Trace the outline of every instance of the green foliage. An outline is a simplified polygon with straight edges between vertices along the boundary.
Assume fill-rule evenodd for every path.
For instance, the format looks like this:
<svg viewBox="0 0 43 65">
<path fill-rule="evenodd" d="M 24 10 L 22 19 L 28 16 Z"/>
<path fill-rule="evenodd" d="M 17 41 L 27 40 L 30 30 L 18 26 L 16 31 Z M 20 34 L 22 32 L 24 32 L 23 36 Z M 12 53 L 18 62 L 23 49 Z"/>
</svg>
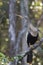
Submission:
<svg viewBox="0 0 43 65">
<path fill-rule="evenodd" d="M 40 17 L 42 13 L 42 0 L 33 0 L 35 1 L 32 0 L 29 4 L 29 17 L 32 19 L 38 20 Z"/>
<path fill-rule="evenodd" d="M 5 57 L 5 55 L 4 54 L 0 52 L 0 57 Z"/>
<path fill-rule="evenodd" d="M 8 57 L 7 57 L 2 53 L 0 51 L 0 65 L 7 65 L 9 61 Z"/>
<path fill-rule="evenodd" d="M 23 57 L 23 55 L 19 55 L 21 54 L 17 55 L 17 56 L 13 58 L 19 60 Z"/>
<path fill-rule="evenodd" d="M 8 13 L 9 1 L 10 0 L 0 0 L 0 51 L 5 52 L 7 55 L 6 50 L 7 49 L 9 48 L 7 48 L 9 40 L 8 37 L 8 30 L 9 22 Z"/>
</svg>

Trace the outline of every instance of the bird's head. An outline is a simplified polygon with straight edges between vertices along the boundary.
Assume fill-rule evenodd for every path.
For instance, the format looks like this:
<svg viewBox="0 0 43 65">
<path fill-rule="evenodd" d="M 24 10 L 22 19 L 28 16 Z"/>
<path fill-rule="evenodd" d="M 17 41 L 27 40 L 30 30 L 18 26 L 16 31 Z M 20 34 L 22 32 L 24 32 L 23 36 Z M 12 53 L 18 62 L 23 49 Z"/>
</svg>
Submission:
<svg viewBox="0 0 43 65">
<path fill-rule="evenodd" d="M 31 23 L 29 26 L 29 32 L 30 32 L 32 36 L 37 36 L 38 31 L 37 27 L 34 27 Z"/>
</svg>

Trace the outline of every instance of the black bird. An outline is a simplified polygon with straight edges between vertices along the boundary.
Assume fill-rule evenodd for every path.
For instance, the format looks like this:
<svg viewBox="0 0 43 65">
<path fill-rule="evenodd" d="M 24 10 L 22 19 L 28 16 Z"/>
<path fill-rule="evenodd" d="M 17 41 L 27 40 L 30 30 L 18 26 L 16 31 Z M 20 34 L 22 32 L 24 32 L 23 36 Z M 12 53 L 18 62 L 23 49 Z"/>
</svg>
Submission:
<svg viewBox="0 0 43 65">
<path fill-rule="evenodd" d="M 30 46 L 36 43 L 35 42 L 38 40 L 38 36 L 39 36 L 37 28 L 36 28 L 31 24 L 30 23 L 29 31 L 27 37 L 27 43 L 28 47 L 32 47 Z M 32 63 L 32 59 L 33 55 L 31 50 L 27 56 L 27 63 L 31 63 L 30 64 Z"/>
</svg>

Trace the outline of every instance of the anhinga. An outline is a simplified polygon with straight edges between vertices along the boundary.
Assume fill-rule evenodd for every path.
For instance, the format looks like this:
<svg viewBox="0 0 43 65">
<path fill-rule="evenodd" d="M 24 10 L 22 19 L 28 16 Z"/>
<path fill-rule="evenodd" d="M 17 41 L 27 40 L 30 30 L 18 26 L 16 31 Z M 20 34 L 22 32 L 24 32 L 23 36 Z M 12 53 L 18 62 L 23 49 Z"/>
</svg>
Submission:
<svg viewBox="0 0 43 65">
<path fill-rule="evenodd" d="M 27 37 L 27 43 L 28 47 L 30 47 L 34 44 L 36 44 L 34 43 L 38 40 L 38 36 L 39 36 L 37 28 L 32 25 L 31 23 L 29 26 L 29 31 Z M 27 63 L 31 64 L 32 63 L 32 59 L 33 55 L 31 50 L 27 56 Z"/>
</svg>

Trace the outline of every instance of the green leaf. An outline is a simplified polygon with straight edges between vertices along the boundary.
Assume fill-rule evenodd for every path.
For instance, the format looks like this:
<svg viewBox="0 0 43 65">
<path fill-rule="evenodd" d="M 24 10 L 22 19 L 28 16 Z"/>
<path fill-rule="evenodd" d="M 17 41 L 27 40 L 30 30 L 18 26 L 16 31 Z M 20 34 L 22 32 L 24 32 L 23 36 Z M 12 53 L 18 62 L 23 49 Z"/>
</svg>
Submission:
<svg viewBox="0 0 43 65">
<path fill-rule="evenodd" d="M 3 2 L 0 2 L 0 6 L 4 5 L 3 4 Z"/>
<path fill-rule="evenodd" d="M 4 54 L 0 52 L 0 57 L 5 57 L 5 55 Z"/>
</svg>

